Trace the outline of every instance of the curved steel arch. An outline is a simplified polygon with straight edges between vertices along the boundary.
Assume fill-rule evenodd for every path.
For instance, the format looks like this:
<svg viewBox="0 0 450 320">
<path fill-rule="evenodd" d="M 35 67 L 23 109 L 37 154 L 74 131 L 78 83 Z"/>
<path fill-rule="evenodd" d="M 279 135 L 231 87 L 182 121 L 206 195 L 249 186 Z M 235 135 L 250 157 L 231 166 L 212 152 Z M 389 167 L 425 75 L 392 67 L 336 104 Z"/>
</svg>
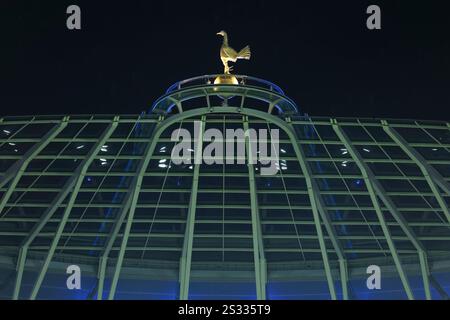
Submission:
<svg viewBox="0 0 450 320">
<path fill-rule="evenodd" d="M 166 90 L 166 94 L 180 89 L 185 85 L 201 80 L 206 84 L 210 83 L 218 77 L 223 76 L 223 74 L 215 74 L 211 75 L 206 75 L 198 76 L 179 81 L 178 81 L 172 85 Z M 284 91 L 277 85 L 267 80 L 251 76 L 241 75 L 231 75 L 234 77 L 240 82 L 246 83 L 248 81 L 254 82 L 260 84 L 266 85 L 271 91 L 275 91 L 283 95 L 284 95 Z"/>
<path fill-rule="evenodd" d="M 283 94 L 278 92 L 255 86 L 249 85 L 210 84 L 202 84 L 179 89 L 175 91 L 170 91 L 156 100 L 151 108 L 151 112 L 162 114 L 168 114 L 175 105 L 180 113 L 184 112 L 182 106 L 182 102 L 201 97 L 208 97 L 213 95 L 232 96 L 239 96 L 243 99 L 247 98 L 251 98 L 259 100 L 269 104 L 268 112 L 270 113 L 274 107 L 278 107 L 281 112 L 287 115 L 298 114 L 298 109 L 295 103 L 289 98 Z"/>
<path fill-rule="evenodd" d="M 312 178 L 303 153 L 296 139 L 297 135 L 291 126 L 283 120 L 267 113 L 253 109 L 233 107 L 213 107 L 215 108 L 202 107 L 171 116 L 159 123 L 152 136 L 150 145 L 145 155 L 136 180 L 134 184 L 127 195 L 127 199 L 132 199 L 126 202 L 119 217 L 119 221 L 123 221 L 129 209 L 127 223 L 125 229 L 125 234 L 122 241 L 112 282 L 112 287 L 109 293 L 109 299 L 113 299 L 118 281 L 130 230 L 136 206 L 138 196 L 143 175 L 153 153 L 160 135 L 171 125 L 188 118 L 216 113 L 230 113 L 256 117 L 267 121 L 276 125 L 285 131 L 291 141 L 306 180 L 308 194 L 313 214 L 314 222 L 319 241 L 320 248 L 330 295 L 332 299 L 337 299 L 335 287 L 320 220 L 321 217 L 332 241 L 335 250 L 339 258 L 339 262 L 343 294 L 344 299 L 348 299 L 346 260 L 345 256 L 336 236 L 333 228 L 323 208 L 317 192 L 315 182 Z M 104 270 L 100 274 L 100 282 L 103 283 L 105 274 Z M 109 252 L 105 253 L 107 254 L 102 256 L 101 263 L 107 259 Z M 184 292 L 183 296 L 186 297 L 187 293 L 186 284 L 184 284 Z M 183 274 L 188 275 L 191 270 L 185 270 Z M 189 261 L 182 264 L 189 267 Z M 109 239 L 113 244 L 115 237 Z"/>
<path fill-rule="evenodd" d="M 203 108 L 191 110 L 177 115 L 173 115 L 162 121 L 162 117 L 160 118 L 160 122 L 157 127 L 158 131 L 149 139 L 153 139 L 148 144 L 148 151 L 144 154 L 144 158 L 150 159 L 160 135 L 170 125 L 185 118 L 206 114 L 217 113 L 231 113 L 248 115 L 264 119 L 282 128 L 288 134 L 291 141 L 294 139 L 293 147 L 299 161 L 304 160 L 302 153 L 302 149 L 299 145 L 296 132 L 295 131 L 292 124 L 290 124 L 288 119 L 287 122 L 280 118 L 258 110 L 244 108 L 224 107 L 216 107 L 213 109 L 201 107 Z M 311 183 L 308 187 L 308 194 L 312 193 L 315 194 L 315 201 L 311 202 L 311 206 L 316 205 L 326 227 L 334 246 L 340 260 L 339 262 L 345 262 L 345 257 L 343 254 L 339 257 L 339 245 L 339 241 L 333 242 L 332 234 L 327 227 L 327 215 L 324 216 L 320 206 L 321 198 L 320 194 L 314 192 L 314 178 L 308 175 L 308 165 L 303 162 L 302 169 L 308 177 L 306 177 Z M 140 182 L 135 179 L 133 183 L 133 191 L 128 193 L 131 195 L 130 202 L 134 195 L 139 194 Z M 341 281 L 346 278 L 346 272 L 342 273 L 343 270 L 346 271 L 345 267 L 341 267 Z M 151 160 L 142 160 L 143 173 L 146 167 L 144 164 Z M 127 209 L 123 208 L 121 213 L 123 213 L 125 218 L 130 206 Z M 420 256 L 422 260 L 421 262 L 424 266 L 424 260 L 426 263 L 426 257 Z M 121 272 L 119 264 L 116 268 L 117 272 Z M 123 246 L 122 253 L 126 248 L 126 241 Z M 133 217 L 129 218 L 131 224 L 133 221 Z M 422 270 L 423 275 L 427 273 Z M 430 274 L 430 281 L 432 280 L 432 276 Z M 155 146 L 151 147 L 154 142 Z M 333 228 L 331 225 L 331 229 L 333 232 Z"/>
</svg>

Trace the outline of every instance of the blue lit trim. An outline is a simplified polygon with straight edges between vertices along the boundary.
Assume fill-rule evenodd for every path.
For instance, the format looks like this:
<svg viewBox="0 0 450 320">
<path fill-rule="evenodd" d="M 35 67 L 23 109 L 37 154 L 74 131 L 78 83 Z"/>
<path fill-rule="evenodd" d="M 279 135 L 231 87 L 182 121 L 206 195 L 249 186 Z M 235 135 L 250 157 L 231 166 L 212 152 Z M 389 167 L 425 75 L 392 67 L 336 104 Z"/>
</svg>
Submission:
<svg viewBox="0 0 450 320">
<path fill-rule="evenodd" d="M 159 106 L 159 104 L 169 96 L 177 91 L 186 90 L 191 88 L 200 87 L 207 85 L 212 85 L 215 78 L 222 75 L 205 75 L 203 76 L 195 77 L 176 82 L 167 89 L 165 94 L 157 99 L 152 105 L 149 112 L 153 112 L 156 110 L 159 112 L 163 112 L 167 114 L 171 112 L 175 104 L 170 101 L 165 101 L 168 105 L 167 107 L 155 109 Z M 285 96 L 284 91 L 277 85 L 269 81 L 262 79 L 248 76 L 236 75 L 232 75 L 235 77 L 241 82 L 243 86 L 247 86 L 250 90 L 252 88 L 262 90 L 273 93 L 280 96 L 289 106 L 288 110 L 283 110 L 278 104 L 274 106 L 278 111 L 278 114 L 291 113 L 298 114 L 298 108 L 292 100 Z M 264 101 L 269 102 L 264 99 L 260 99 Z M 228 84 L 223 86 L 229 86 Z"/>
<path fill-rule="evenodd" d="M 194 81 L 204 79 L 211 79 L 221 75 L 204 75 L 202 76 L 194 77 L 187 79 L 179 81 L 173 84 L 166 90 L 166 94 L 179 90 L 180 87 L 184 84 Z M 252 77 L 248 76 L 234 75 L 236 78 L 240 78 L 244 80 L 248 80 L 258 82 L 266 85 L 274 89 L 274 91 L 280 94 L 285 95 L 283 90 L 277 85 L 269 81 L 260 78 Z"/>
</svg>

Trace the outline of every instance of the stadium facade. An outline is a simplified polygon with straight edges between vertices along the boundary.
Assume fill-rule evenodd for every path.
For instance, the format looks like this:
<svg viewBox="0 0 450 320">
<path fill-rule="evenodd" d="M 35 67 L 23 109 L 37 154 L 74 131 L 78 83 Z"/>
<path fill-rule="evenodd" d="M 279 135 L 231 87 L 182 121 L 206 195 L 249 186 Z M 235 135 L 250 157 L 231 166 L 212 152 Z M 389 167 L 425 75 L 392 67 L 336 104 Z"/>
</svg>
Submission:
<svg viewBox="0 0 450 320">
<path fill-rule="evenodd" d="M 89 115 L 4 117 L 0 123 L 0 299 L 448 299 L 450 286 L 450 124 L 443 121 L 429 121 L 308 117 L 275 85 L 267 81 L 245 76 L 234 76 L 232 85 L 217 81 L 218 74 L 184 80 L 173 85 L 154 104 L 148 113 L 139 115 Z M 175 129 L 184 128 L 193 132 L 194 121 L 200 121 L 202 129 L 280 129 L 279 156 L 276 176 L 263 176 L 260 164 L 174 164 L 170 156 L 174 143 L 170 137 Z M 80 290 L 69 290 L 66 285 L 69 265 L 79 265 L 82 274 Z M 382 289 L 369 290 L 366 284 L 368 266 L 380 266 Z M 199 157 L 204 142 L 201 134 L 191 158 Z M 251 155 L 251 140 L 245 139 L 247 155 Z"/>
</svg>

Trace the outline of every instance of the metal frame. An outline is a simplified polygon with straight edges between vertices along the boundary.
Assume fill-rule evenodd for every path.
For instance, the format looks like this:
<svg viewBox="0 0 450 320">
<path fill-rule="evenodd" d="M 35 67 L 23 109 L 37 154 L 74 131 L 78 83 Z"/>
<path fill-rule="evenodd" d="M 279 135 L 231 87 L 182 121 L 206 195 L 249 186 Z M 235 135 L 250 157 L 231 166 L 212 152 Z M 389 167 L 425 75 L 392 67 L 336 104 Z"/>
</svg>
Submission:
<svg viewBox="0 0 450 320">
<path fill-rule="evenodd" d="M 329 213 L 324 202 L 316 180 L 313 177 L 312 171 L 305 154 L 300 145 L 296 149 L 297 157 L 301 164 L 302 170 L 307 178 L 310 182 L 315 199 L 315 202 L 327 232 L 333 245 L 333 247 L 338 257 L 340 278 L 342 290 L 342 295 L 344 300 L 349 300 L 348 283 L 348 273 L 347 260 L 342 246 L 338 239 L 336 231 L 332 225 Z M 294 129 L 290 130 L 294 136 L 295 141 L 299 141 L 298 137 Z M 334 299 L 337 299 L 336 293 Z M 296 142 L 294 145 L 298 145 Z M 288 121 L 290 123 L 289 118 Z"/>
<path fill-rule="evenodd" d="M 341 282 L 346 283 L 348 278 L 347 263 L 347 254 L 377 253 L 381 255 L 392 252 L 392 246 L 388 250 L 372 248 L 342 248 L 340 241 L 345 239 L 358 240 L 370 239 L 368 235 L 336 235 L 335 227 L 341 225 L 365 225 L 365 221 L 331 221 L 329 211 L 338 209 L 343 210 L 388 210 L 396 221 L 377 220 L 368 222 L 372 225 L 382 226 L 384 232 L 388 227 L 398 226 L 405 232 L 405 236 L 390 235 L 390 242 L 409 240 L 414 246 L 414 250 L 394 248 L 397 255 L 398 264 L 403 267 L 398 256 L 418 254 L 419 262 L 427 298 L 430 298 L 429 285 L 435 286 L 433 277 L 430 273 L 428 264 L 445 251 L 431 245 L 431 249 L 425 251 L 421 242 L 425 241 L 441 243 L 450 239 L 446 233 L 435 235 L 431 231 L 417 237 L 410 228 L 419 226 L 442 227 L 449 224 L 436 221 L 410 221 L 404 212 L 447 212 L 449 207 L 444 205 L 448 195 L 437 188 L 431 192 L 416 192 L 417 196 L 440 198 L 439 209 L 408 205 L 394 206 L 391 197 L 406 197 L 415 194 L 398 191 L 385 191 L 379 184 L 378 179 L 419 180 L 429 181 L 425 172 L 429 172 L 431 165 L 449 163 L 445 160 L 422 161 L 418 156 L 394 161 L 401 163 L 421 163 L 425 169 L 421 168 L 423 176 L 392 177 L 388 175 L 377 175 L 364 173 L 362 169 L 360 174 L 343 174 L 341 178 L 370 180 L 368 191 L 352 191 L 352 195 L 370 195 L 374 206 L 363 206 L 359 209 L 349 205 L 328 206 L 323 202 L 322 195 L 345 196 L 346 192 L 336 190 L 322 191 L 318 189 L 316 179 L 335 179 L 339 177 L 334 174 L 314 174 L 309 165 L 316 161 L 326 162 L 332 161 L 339 162 L 345 159 L 354 160 L 359 166 L 364 165 L 367 169 L 367 163 L 382 163 L 388 161 L 381 159 L 361 159 L 359 164 L 353 153 L 350 158 L 340 157 L 309 157 L 303 153 L 301 145 L 320 142 L 298 137 L 293 127 L 300 125 L 311 125 L 311 121 L 294 117 L 288 122 L 260 111 L 236 107 L 215 107 L 191 110 L 169 117 L 158 125 L 158 134 L 155 129 L 151 140 L 156 143 L 169 140 L 158 136 L 170 125 L 178 121 L 207 114 L 220 113 L 238 113 L 256 118 L 255 123 L 271 122 L 283 129 L 288 128 L 289 138 L 281 141 L 293 145 L 295 156 L 285 157 L 289 161 L 298 161 L 302 170 L 301 174 L 289 172 L 283 175 L 285 179 L 294 179 L 303 178 L 307 180 L 308 188 L 287 191 L 291 194 L 308 195 L 312 207 L 296 204 L 294 208 L 300 210 L 313 210 L 313 221 L 305 220 L 295 221 L 300 225 L 310 225 L 322 229 L 322 224 L 326 231 L 313 236 L 301 235 L 301 239 L 316 239 L 324 245 L 326 240 L 330 240 L 334 248 L 307 249 L 307 252 L 317 252 L 322 256 L 334 253 L 338 254 L 338 260 L 328 262 L 327 280 L 330 288 L 333 273 L 332 264 L 338 263 Z M 80 224 L 104 221 L 115 225 L 111 233 L 98 235 L 109 239 L 106 248 L 71 245 L 64 248 L 53 242 L 54 250 L 64 249 L 69 252 L 73 250 L 105 250 L 99 262 L 99 278 L 105 280 L 108 258 L 111 251 L 119 251 L 119 258 L 113 270 L 117 285 L 126 250 L 149 250 L 149 252 L 170 250 L 182 253 L 187 249 L 161 246 L 147 247 L 128 245 L 128 238 L 143 236 L 130 231 L 132 222 L 146 222 L 143 218 L 136 219 L 129 213 L 137 208 L 154 208 L 154 204 L 141 204 L 136 200 L 140 192 L 157 192 L 158 189 L 142 188 L 136 177 L 130 189 L 118 189 L 114 191 L 128 194 L 122 204 L 98 203 L 90 204 L 91 209 L 99 207 L 123 208 L 116 220 L 106 220 L 102 218 L 85 218 Z M 50 176 L 55 175 L 66 176 L 70 178 L 62 190 L 48 188 L 15 186 L 14 190 L 20 192 L 60 192 L 51 204 L 42 204 L 28 200 L 20 203 L 5 203 L 5 207 L 49 207 L 41 218 L 15 216 L 11 215 L 0 218 L 0 224 L 9 223 L 24 222 L 33 228 L 22 230 L 0 230 L 0 247 L 3 236 L 26 237 L 22 242 L 17 267 L 18 272 L 25 269 L 28 249 L 37 250 L 48 250 L 49 246 L 31 244 L 36 237 L 51 237 L 55 234 L 50 231 L 42 232 L 42 228 L 50 222 L 57 222 L 59 232 L 62 220 L 53 216 L 56 207 L 63 207 L 65 212 L 70 212 L 70 206 L 62 203 L 73 187 L 79 172 L 30 172 L 25 165 L 21 176 Z M 262 239 L 290 239 L 291 236 L 283 236 L 279 234 L 267 235 L 260 232 L 261 225 L 281 223 L 274 220 L 256 220 L 252 214 L 252 219 L 232 220 L 226 222 L 259 225 L 252 233 L 252 237 L 258 239 L 258 255 L 254 248 L 227 248 L 228 251 L 249 251 L 262 262 L 259 270 L 267 270 L 266 259 L 263 255 L 271 253 L 290 253 L 297 252 L 292 248 L 281 248 L 261 247 Z M 353 141 L 347 140 L 352 146 L 365 145 L 396 146 L 411 148 L 423 147 L 450 148 L 447 144 L 411 142 L 407 144 L 398 141 L 390 142 Z M 143 164 L 153 159 L 161 159 L 163 156 L 153 155 L 148 148 L 142 156 L 104 156 L 108 159 L 135 159 Z M 392 121 L 389 126 L 395 127 L 449 129 L 441 124 L 420 124 L 396 123 Z M 289 209 L 284 205 L 259 205 L 257 201 L 244 206 L 253 212 L 276 209 Z M 218 206 L 173 204 L 161 206 L 165 208 L 182 209 L 195 208 L 214 208 Z M 72 139 L 53 137 L 52 142 L 97 142 L 99 139 L 81 138 Z M 35 138 L 10 138 L 6 140 L 0 137 L 0 141 L 31 142 L 38 144 L 43 139 Z M 140 178 L 164 176 L 161 172 L 145 172 L 146 165 L 143 170 L 138 170 Z M 165 223 L 184 224 L 186 219 L 171 219 L 157 218 L 154 223 Z M 246 190 L 249 195 L 283 192 L 275 188 L 270 190 L 257 190 Z M 92 233 L 82 229 L 75 231 L 74 237 L 93 237 Z M 359 126 L 359 123 L 347 120 L 339 122 L 338 127 Z M 10 124 L 25 124 L 29 121 L 5 119 L 1 125 Z M 19 298 L 19 291 L 22 284 L 21 276 L 16 278 L 15 297 Z M 227 176 L 245 177 L 252 181 L 250 173 L 231 173 L 227 172 Z M 330 125 L 329 120 L 313 119 L 313 125 Z M 53 119 L 45 120 L 33 118 L 33 123 L 60 123 Z M 195 171 L 186 173 L 169 173 L 168 177 L 185 176 L 192 176 Z M 182 235 L 159 233 L 150 235 L 154 237 L 177 237 Z M 259 278 L 260 288 L 266 283 L 268 277 L 261 272 Z M 134 176 L 134 173 L 112 172 L 109 176 Z M 190 189 L 168 189 L 163 192 L 175 192 L 190 193 Z M 324 143 L 331 145 L 341 145 L 342 141 L 325 139 Z M 32 159 L 51 159 L 51 155 L 40 155 L 36 153 Z M 199 176 L 211 176 L 221 177 L 221 173 L 206 173 L 198 172 Z M 142 120 L 133 119 L 118 119 L 119 123 L 131 123 Z M 124 232 L 119 231 L 126 217 L 129 228 Z M 384 128 L 381 124 L 369 121 L 363 125 Z M 213 251 L 218 248 L 192 248 L 192 251 Z M 12 154 L 0 158 L 19 160 L 23 158 Z M 77 192 L 90 192 L 95 190 L 80 186 Z M 158 119 L 142 119 L 143 123 L 158 123 Z M 214 235 L 193 234 L 194 237 L 214 238 Z M 66 222 L 78 222 L 69 213 L 66 218 Z M 67 159 L 86 159 L 86 156 L 66 156 Z M 112 120 L 94 119 L 94 123 L 108 123 Z M 133 138 L 129 141 L 144 142 L 149 138 Z M 114 240 L 123 237 L 119 248 L 114 245 Z M 343 298 L 349 297 L 346 284 L 343 288 Z M 244 191 L 238 187 L 226 191 L 239 193 Z M 87 119 L 74 119 L 69 122 L 85 123 Z M 87 206 L 82 204 L 72 203 L 72 209 Z M 220 119 L 208 119 L 207 123 L 220 123 Z M 217 192 L 198 187 L 197 192 Z M 435 186 L 441 187 L 432 176 L 428 175 Z M 67 237 L 67 233 L 62 230 L 57 237 Z M 103 292 L 103 281 L 99 281 L 99 292 Z M 123 138 L 113 138 L 108 141 L 122 142 Z M 92 172 L 92 176 L 102 176 L 102 172 Z M 226 204 L 225 208 L 238 208 L 233 204 Z M 450 177 L 441 177 L 447 185 Z M 210 220 L 201 223 L 219 223 L 219 221 Z M 115 289 L 110 293 L 109 298 L 114 298 Z M 189 286 L 189 280 L 185 281 L 184 289 Z M 407 278 L 403 269 L 403 284 Z M 40 288 L 34 288 L 35 298 Z M 258 295 L 265 298 L 261 288 Z M 112 191 L 102 186 L 101 191 Z M 6 192 L 8 188 L 1 187 L 0 191 Z M 44 260 L 50 265 L 52 258 Z M 229 121 L 243 123 L 237 119 Z M 2 246 L 7 252 L 10 247 Z M 41 269 L 43 276 L 48 272 Z M 237 238 L 247 238 L 243 234 Z M 376 236 L 385 239 L 389 238 L 384 236 Z M 329 293 L 333 298 L 332 288 Z M 0 179 L 6 178 L 5 173 Z"/>
<path fill-rule="evenodd" d="M 39 143 L 35 144 L 31 149 L 27 151 L 20 161 L 16 162 L 13 166 L 8 169 L 5 174 L 1 177 L 0 182 L 0 187 L 3 187 L 8 181 L 12 180 L 6 192 L 3 196 L 0 203 L 0 215 L 21 178 L 28 165 L 34 158 L 38 154 L 51 142 L 53 138 L 57 136 L 67 125 L 68 121 L 68 117 L 64 117 L 59 125 L 55 126 L 41 139 Z"/>
<path fill-rule="evenodd" d="M 247 162 L 249 181 L 250 200 L 251 210 L 252 232 L 254 263 L 256 287 L 256 295 L 258 300 L 266 300 L 267 266 L 265 257 L 263 240 L 262 237 L 262 231 L 260 219 L 260 213 L 258 207 L 257 187 L 255 181 L 255 170 L 253 164 L 254 162 L 251 138 L 249 135 L 249 128 L 248 117 L 244 115 L 243 126 L 245 134 L 245 139 L 247 158 Z"/>
<path fill-rule="evenodd" d="M 125 198 L 120 212 L 117 217 L 105 247 L 102 255 L 99 259 L 98 280 L 97 299 L 102 301 L 103 295 L 104 283 L 109 254 L 117 237 L 124 220 L 128 212 L 128 217 L 123 236 L 118 258 L 117 260 L 112 282 L 108 297 L 109 301 L 113 299 L 115 293 L 120 272 L 130 231 L 137 200 L 143 177 L 145 171 L 156 146 L 157 139 L 162 131 L 160 128 L 162 118 L 160 117 L 156 126 L 153 130 L 150 142 L 144 152 L 144 157 L 139 164 L 138 170 L 133 180 L 131 189 L 129 189 Z"/>
<path fill-rule="evenodd" d="M 99 140 L 90 151 L 85 159 L 76 173 L 76 181 L 71 192 L 68 202 L 56 231 L 43 265 L 34 284 L 30 297 L 31 300 L 37 299 L 36 298 L 43 281 L 63 231 L 82 184 L 89 166 L 97 155 L 102 145 L 104 145 L 107 140 L 114 131 L 118 124 L 118 118 L 116 118 L 110 125 L 102 135 Z M 29 239 L 25 242 L 23 247 L 21 248 L 19 262 L 19 270 L 20 278 L 18 276 L 18 283 L 16 291 L 20 291 L 20 280 L 22 278 L 23 270 L 26 258 L 27 249 L 29 244 L 33 241 L 32 237 L 41 230 L 44 226 L 42 223 L 38 228 L 36 228 Z M 60 197 L 61 202 L 65 193 L 60 193 L 61 199 Z"/>
<path fill-rule="evenodd" d="M 437 186 L 439 185 L 450 197 L 450 187 L 440 174 L 431 166 L 427 162 L 418 152 L 408 145 L 407 141 L 393 128 L 389 126 L 387 121 L 382 121 L 383 129 L 397 144 L 415 163 L 419 167 L 429 186 L 432 192 L 443 212 L 449 223 L 450 223 L 450 212 L 445 200 L 442 196 L 440 191 Z"/>
<path fill-rule="evenodd" d="M 351 143 L 346 133 L 341 129 L 336 120 L 332 120 L 332 125 L 334 130 L 358 166 L 363 175 L 367 190 L 368 190 L 373 204 L 382 228 L 392 256 L 406 293 L 410 300 L 414 299 L 414 297 L 405 271 L 403 267 L 395 245 L 385 219 L 378 198 L 379 196 L 388 208 L 390 212 L 400 225 L 410 240 L 411 240 L 418 251 L 421 261 L 424 283 L 427 298 L 430 298 L 428 279 L 428 271 L 424 272 L 426 268 L 423 263 L 425 260 L 425 250 L 423 246 L 417 242 L 416 237 L 411 229 L 406 224 L 403 217 L 398 213 L 390 199 L 386 197 L 385 193 L 380 183 L 375 179 L 373 174 L 369 167 L 364 162 L 361 156 Z"/>
<path fill-rule="evenodd" d="M 317 208 L 322 205 L 322 199 L 317 198 L 317 186 L 315 182 L 312 178 L 310 168 L 306 165 L 305 156 L 303 151 L 296 142 L 293 142 L 293 146 L 306 181 L 308 194 L 312 209 L 313 216 L 320 246 L 322 258 L 324 265 L 326 276 L 331 298 L 336 301 L 337 297 L 334 285 L 334 282 L 325 243 L 322 229 L 319 216 L 320 213 L 323 217 L 324 211 Z M 327 229 L 333 240 L 335 234 L 333 229 L 329 228 L 328 219 L 325 218 Z M 294 137 L 294 130 L 290 129 L 290 134 Z M 338 248 L 340 248 L 338 243 L 333 241 L 333 245 L 337 245 Z M 342 253 L 340 249 L 338 249 L 336 253 L 340 254 Z M 347 292 L 347 286 L 345 285 L 343 291 Z M 344 259 L 342 255 L 339 255 L 340 260 Z M 345 276 L 342 280 L 346 283 Z M 295 141 L 297 140 L 293 139 L 291 140 Z"/>
<path fill-rule="evenodd" d="M 200 165 L 202 163 L 203 143 L 203 138 L 205 127 L 206 116 L 202 116 L 198 138 L 196 145 L 194 156 L 195 156 L 190 201 L 185 229 L 185 233 L 182 252 L 181 254 L 179 270 L 180 278 L 180 292 L 179 296 L 180 300 L 187 300 L 189 295 L 189 288 L 191 271 L 192 253 L 194 234 L 195 220 L 197 201 L 199 179 Z"/>
</svg>

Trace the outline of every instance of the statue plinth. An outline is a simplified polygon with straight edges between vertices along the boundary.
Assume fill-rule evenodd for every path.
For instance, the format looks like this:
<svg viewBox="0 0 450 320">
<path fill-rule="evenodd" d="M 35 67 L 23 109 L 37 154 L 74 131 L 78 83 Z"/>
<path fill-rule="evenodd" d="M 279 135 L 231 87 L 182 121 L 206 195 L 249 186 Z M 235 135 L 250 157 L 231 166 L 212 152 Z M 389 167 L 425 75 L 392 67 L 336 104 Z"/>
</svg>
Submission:
<svg viewBox="0 0 450 320">
<path fill-rule="evenodd" d="M 215 78 L 214 83 L 214 84 L 218 85 L 219 84 L 226 84 L 239 85 L 239 83 L 237 79 L 234 75 L 228 74 L 224 74 Z"/>
</svg>

